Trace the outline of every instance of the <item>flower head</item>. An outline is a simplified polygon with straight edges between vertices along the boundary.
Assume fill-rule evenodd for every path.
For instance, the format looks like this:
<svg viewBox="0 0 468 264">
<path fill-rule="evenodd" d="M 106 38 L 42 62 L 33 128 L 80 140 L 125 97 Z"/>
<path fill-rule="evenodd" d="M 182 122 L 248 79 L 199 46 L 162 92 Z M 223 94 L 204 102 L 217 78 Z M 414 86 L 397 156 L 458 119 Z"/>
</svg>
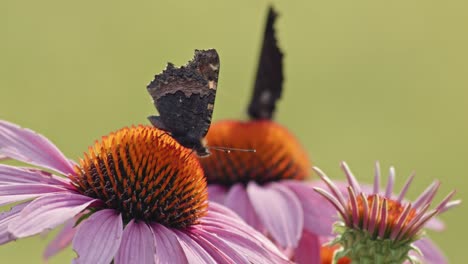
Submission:
<svg viewBox="0 0 468 264">
<path fill-rule="evenodd" d="M 189 263 L 197 262 L 210 263 L 276 263 L 286 262 L 281 254 L 267 239 L 247 225 L 231 211 L 214 203 L 207 204 L 207 188 L 202 169 L 196 157 L 169 136 L 156 128 L 141 126 L 121 129 L 105 137 L 90 148 L 78 165 L 68 159 L 46 138 L 31 131 L 0 120 L 0 155 L 57 172 L 66 177 L 60 177 L 41 169 L 11 166 L 0 164 L 0 205 L 22 202 L 0 216 L 0 244 L 17 239 L 38 234 L 64 223 L 64 228 L 46 250 L 45 257 L 49 257 L 71 243 L 78 256 L 75 263 Z"/>
<path fill-rule="evenodd" d="M 445 263 L 441 254 L 433 255 L 438 250 L 427 241 L 420 240 L 424 234 L 423 229 L 434 217 L 459 204 L 460 200 L 450 201 L 456 191 L 451 192 L 435 209 L 429 210 L 431 204 L 440 184 L 437 180 L 425 190 L 415 202 L 409 202 L 403 199 L 415 174 L 410 176 L 399 195 L 393 195 L 393 189 L 395 178 L 395 169 L 391 167 L 387 187 L 382 193 L 380 189 L 380 168 L 377 162 L 374 184 L 372 191 L 366 191 L 365 187 L 361 187 L 346 163 L 342 162 L 342 167 L 346 175 L 349 186 L 347 187 L 348 197 L 344 196 L 335 184 L 318 168 L 314 168 L 331 191 L 328 192 L 321 188 L 314 188 L 336 208 L 342 219 L 336 226 L 336 230 L 339 235 L 332 243 L 341 245 L 342 249 L 336 256 L 337 258 L 345 256 L 354 261 L 376 263 L 402 263 L 407 260 L 413 261 L 417 258 L 409 253 L 416 250 L 428 263 Z M 431 259 L 426 259 L 426 253 L 432 255 Z"/>
<path fill-rule="evenodd" d="M 252 120 L 250 121 L 223 121 L 214 123 L 208 132 L 207 141 L 210 145 L 249 149 L 256 149 L 256 153 L 236 152 L 213 152 L 211 156 L 200 160 L 209 184 L 209 199 L 223 204 L 235 211 L 249 224 L 269 237 L 296 262 L 303 263 L 318 263 L 320 259 L 320 247 L 319 236 L 332 234 L 332 223 L 336 221 L 333 207 L 323 202 L 320 196 L 313 191 L 311 183 L 303 181 L 310 173 L 310 163 L 306 152 L 292 135 L 282 126 L 270 120 Z"/>
</svg>

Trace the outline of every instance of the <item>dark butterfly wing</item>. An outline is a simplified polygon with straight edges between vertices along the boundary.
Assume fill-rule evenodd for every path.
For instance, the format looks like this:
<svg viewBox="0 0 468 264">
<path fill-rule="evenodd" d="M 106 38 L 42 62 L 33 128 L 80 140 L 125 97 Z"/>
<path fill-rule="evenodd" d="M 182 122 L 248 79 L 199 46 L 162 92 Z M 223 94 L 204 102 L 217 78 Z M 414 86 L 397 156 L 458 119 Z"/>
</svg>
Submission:
<svg viewBox="0 0 468 264">
<path fill-rule="evenodd" d="M 277 100 L 281 97 L 283 82 L 283 66 L 282 61 L 283 55 L 278 46 L 275 35 L 274 24 L 277 14 L 270 6 L 267 18 L 262 47 L 253 94 L 248 110 L 249 118 L 256 119 L 272 119 L 274 113 Z"/>
<path fill-rule="evenodd" d="M 219 58 L 215 49 L 207 50 L 195 51 L 194 59 L 184 66 L 178 68 L 169 63 L 166 69 L 160 74 L 156 75 L 154 80 L 146 87 L 152 98 L 160 116 L 149 117 L 150 121 L 156 126 L 169 132 L 176 138 L 182 138 L 186 140 L 196 140 L 200 141 L 206 134 L 209 128 L 213 111 L 216 92 L 219 68 Z"/>
</svg>

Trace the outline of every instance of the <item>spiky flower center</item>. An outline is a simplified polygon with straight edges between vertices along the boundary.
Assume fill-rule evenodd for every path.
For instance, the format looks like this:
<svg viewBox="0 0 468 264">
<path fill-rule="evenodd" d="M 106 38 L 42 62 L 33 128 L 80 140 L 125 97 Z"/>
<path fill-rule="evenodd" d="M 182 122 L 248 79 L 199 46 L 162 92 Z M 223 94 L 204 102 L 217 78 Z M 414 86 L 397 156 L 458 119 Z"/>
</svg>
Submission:
<svg viewBox="0 0 468 264">
<path fill-rule="evenodd" d="M 304 180 L 310 173 L 311 165 L 307 155 L 295 138 L 283 127 L 278 124 L 268 120 L 255 120 L 251 121 L 225 121 L 214 123 L 211 127 L 206 139 L 209 146 L 216 146 L 246 149 L 256 149 L 255 153 L 235 151 L 228 153 L 220 151 L 212 151 L 212 155 L 201 160 L 207 179 L 210 184 L 218 184 L 226 186 L 230 186 L 237 183 L 242 183 L 246 184 L 251 181 L 255 181 L 259 184 L 263 184 L 274 181 L 289 179 Z"/>
<path fill-rule="evenodd" d="M 169 227 L 182 228 L 195 224 L 200 217 L 206 214 L 207 206 L 207 188 L 202 169 L 196 157 L 187 149 L 181 146 L 166 133 L 154 127 L 138 126 L 139 127 L 124 128 L 104 137 L 92 147 L 88 151 L 80 161 L 80 165 L 76 167 L 77 174 L 70 178 L 79 191 L 85 195 L 99 199 L 105 203 L 106 207 L 120 211 L 125 222 L 135 219 L 151 222 L 157 222 Z"/>
<path fill-rule="evenodd" d="M 381 216 L 386 215 L 385 224 L 386 225 L 384 235 L 380 234 L 380 238 L 384 239 L 389 238 L 391 233 L 398 222 L 403 215 L 405 208 L 400 202 L 387 198 L 377 194 L 368 195 L 366 200 L 368 208 L 376 207 L 377 211 L 381 211 L 385 202 L 386 204 L 386 214 L 378 214 L 375 223 L 375 232 L 371 236 L 375 238 L 379 235 L 378 228 L 382 223 L 383 220 Z M 357 196 L 357 200 L 359 216 L 361 226 L 359 226 L 361 229 L 368 230 L 367 226 L 370 224 L 369 221 L 365 221 L 366 218 L 369 219 L 371 218 L 370 214 L 373 213 L 367 209 L 365 209 L 366 205 L 364 202 L 363 196 Z M 407 224 L 411 222 L 416 215 L 416 211 L 414 209 L 410 209 L 404 221 L 399 228 L 403 228 Z M 352 209 L 349 210 L 350 217 L 352 217 Z M 348 206 L 351 208 L 351 205 Z"/>
</svg>

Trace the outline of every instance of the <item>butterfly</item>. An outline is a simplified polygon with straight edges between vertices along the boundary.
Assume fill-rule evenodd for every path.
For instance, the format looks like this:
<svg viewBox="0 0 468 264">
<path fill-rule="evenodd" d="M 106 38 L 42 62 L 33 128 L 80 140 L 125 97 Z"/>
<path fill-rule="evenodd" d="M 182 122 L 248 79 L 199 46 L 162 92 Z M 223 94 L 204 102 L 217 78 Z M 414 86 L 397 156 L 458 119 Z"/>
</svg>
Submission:
<svg viewBox="0 0 468 264">
<path fill-rule="evenodd" d="M 183 146 L 194 150 L 199 157 L 204 157 L 209 155 L 210 153 L 203 139 L 206 135 L 211 124 L 218 81 L 220 62 L 218 54 L 215 49 L 210 49 L 206 50 L 195 50 L 194 58 L 185 65 L 178 68 L 171 63 L 169 63 L 163 72 L 155 76 L 154 80 L 148 84 L 147 89 L 152 98 L 155 106 L 159 113 L 159 116 L 149 116 L 148 118 L 152 125 L 167 132 L 177 141 Z"/>
<path fill-rule="evenodd" d="M 276 102 L 280 99 L 283 87 L 283 55 L 278 46 L 275 34 L 274 25 L 277 15 L 274 9 L 270 7 L 267 15 L 267 19 L 264 32 L 263 41 L 254 88 L 250 103 L 248 109 L 248 114 L 251 119 L 272 119 L 273 117 L 276 106 Z"/>
</svg>

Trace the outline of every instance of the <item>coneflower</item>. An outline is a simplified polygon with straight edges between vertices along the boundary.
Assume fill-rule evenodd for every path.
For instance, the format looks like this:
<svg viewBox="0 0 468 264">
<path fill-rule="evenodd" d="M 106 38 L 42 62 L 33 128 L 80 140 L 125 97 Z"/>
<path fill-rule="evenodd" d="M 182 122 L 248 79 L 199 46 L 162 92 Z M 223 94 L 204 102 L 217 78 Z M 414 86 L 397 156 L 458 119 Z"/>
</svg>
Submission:
<svg viewBox="0 0 468 264">
<path fill-rule="evenodd" d="M 395 169 L 391 168 L 387 186 L 384 191 L 380 191 L 380 168 L 377 162 L 373 189 L 368 191 L 361 187 L 346 163 L 342 162 L 342 166 L 348 181 L 347 196 L 343 195 L 339 188 L 319 169 L 314 168 L 328 187 L 330 192 L 316 186 L 315 190 L 319 193 L 336 208 L 342 219 L 334 226 L 338 236 L 331 244 L 341 245 L 341 249 L 335 254 L 336 259 L 347 257 L 357 263 L 374 263 L 378 264 L 412 262 L 421 259 L 426 263 L 435 263 L 439 264 L 447 262 L 440 251 L 424 236 L 424 227 L 436 216 L 459 204 L 460 200 L 451 201 L 455 191 L 450 192 L 434 209 L 430 210 L 430 206 L 439 187 L 440 183 L 436 181 L 432 184 L 413 202 L 405 201 L 405 195 L 414 177 L 414 173 L 409 178 L 399 194 L 394 196 L 393 189 L 395 178 Z"/>
<path fill-rule="evenodd" d="M 71 244 L 77 256 L 74 263 L 221 263 L 282 263 L 287 261 L 271 242 L 244 222 L 230 210 L 215 203 L 208 204 L 206 181 L 197 157 L 161 130 L 152 127 L 140 126 L 120 129 L 95 143 L 77 164 L 67 158 L 45 137 L 7 122 L 0 121 L 0 155 L 9 158 L 57 172 L 61 177 L 39 168 L 13 166 L 0 164 L 0 205 L 19 203 L 0 215 L 0 244 L 41 233 L 65 223 L 64 228 L 46 250 L 45 259 Z"/>
</svg>

